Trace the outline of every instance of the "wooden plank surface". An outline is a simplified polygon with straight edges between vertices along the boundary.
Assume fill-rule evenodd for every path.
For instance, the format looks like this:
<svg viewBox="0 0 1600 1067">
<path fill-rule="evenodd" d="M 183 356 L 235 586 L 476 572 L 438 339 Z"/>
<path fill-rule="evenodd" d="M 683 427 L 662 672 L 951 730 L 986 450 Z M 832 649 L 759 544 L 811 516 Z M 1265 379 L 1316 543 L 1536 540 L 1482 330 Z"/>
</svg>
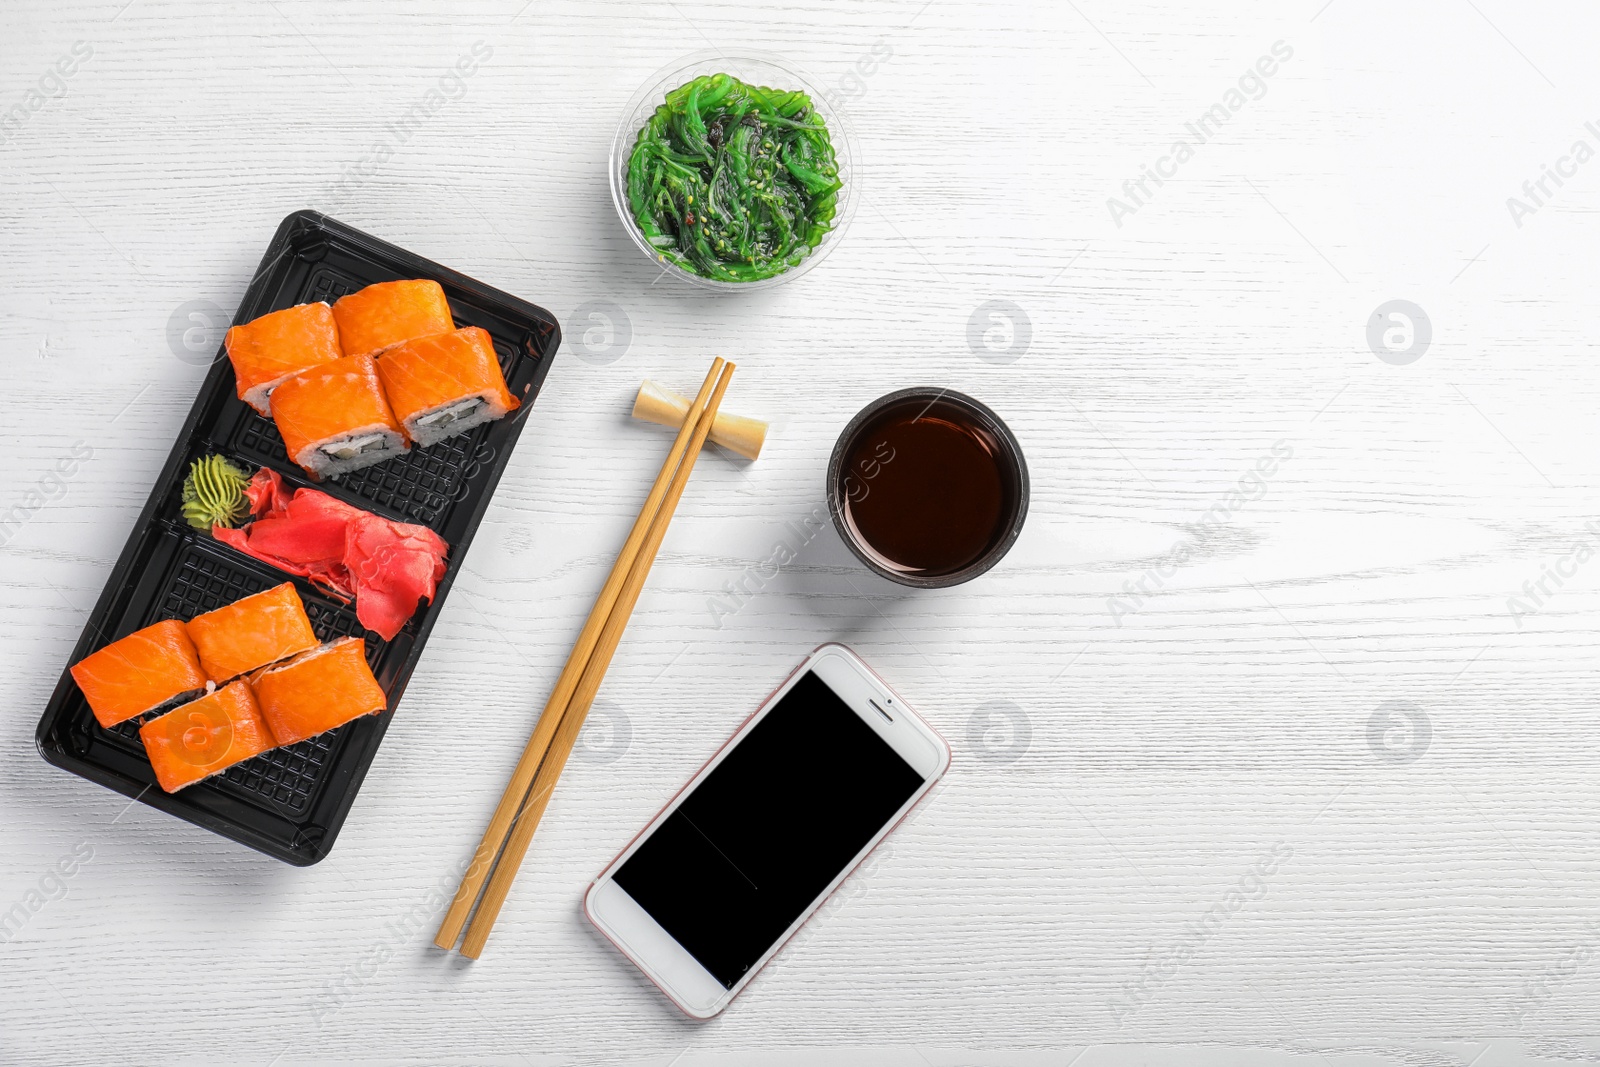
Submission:
<svg viewBox="0 0 1600 1067">
<path fill-rule="evenodd" d="M 1600 793 L 1594 612 L 1600 607 L 1595 271 L 1600 240 L 1600 160 L 1600 76 L 1591 54 L 1600 21 L 1587 5 L 1441 0 L 1210 4 L 921 0 L 375 3 L 6 0 L 0 22 L 1 193 L 0 330 L 8 452 L 0 508 L 27 511 L 0 551 L 0 911 L 29 904 L 29 920 L 0 947 L 0 1063 L 322 1064 L 1500 1064 L 1600 1059 Z M 33 726 L 205 372 L 182 331 L 230 317 L 278 220 L 308 205 L 552 309 L 568 339 L 332 858 L 293 870 L 46 766 L 33 752 Z M 851 643 L 948 736 L 956 755 L 948 781 L 720 1020 L 687 1023 L 588 928 L 577 908 L 585 884 L 805 652 L 825 639 Z M 625 101 L 658 66 L 708 46 L 786 54 L 839 95 L 859 140 L 861 207 L 833 257 L 795 284 L 748 296 L 708 297 L 662 281 L 621 231 L 605 185 L 606 155 Z M 740 361 L 729 409 L 774 420 L 768 451 L 754 466 L 709 454 L 701 464 L 488 953 L 473 966 L 432 950 L 429 937 L 670 437 L 625 416 L 643 377 L 690 391 L 713 353 Z M 795 533 L 822 505 L 823 465 L 842 424 L 881 392 L 930 381 L 972 393 L 1002 413 L 1024 443 L 1034 484 L 1028 528 L 1002 567 L 963 588 L 911 594 L 869 576 L 827 527 Z M 1414 361 L 1368 338 L 1374 314 L 1397 299 L 1424 310 L 1432 338 Z"/>
</svg>

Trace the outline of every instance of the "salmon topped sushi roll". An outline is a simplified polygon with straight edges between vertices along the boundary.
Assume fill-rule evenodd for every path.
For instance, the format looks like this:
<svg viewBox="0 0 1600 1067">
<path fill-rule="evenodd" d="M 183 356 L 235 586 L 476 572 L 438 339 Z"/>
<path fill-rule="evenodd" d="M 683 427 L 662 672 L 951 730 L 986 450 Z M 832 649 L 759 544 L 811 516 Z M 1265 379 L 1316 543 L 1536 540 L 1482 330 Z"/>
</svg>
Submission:
<svg viewBox="0 0 1600 1067">
<path fill-rule="evenodd" d="M 188 703 L 142 725 L 139 734 L 161 789 L 171 794 L 277 746 L 277 742 L 262 718 L 250 683 L 241 679 Z"/>
<path fill-rule="evenodd" d="M 106 728 L 188 698 L 203 690 L 208 680 L 183 622 L 168 620 L 143 628 L 104 647 L 69 668 L 99 723 Z"/>
<path fill-rule="evenodd" d="M 370 285 L 337 301 L 332 308 L 338 325 L 342 350 L 348 356 L 376 356 L 398 345 L 417 338 L 450 332 L 455 326 L 443 289 L 437 282 L 426 280 L 401 280 Z"/>
<path fill-rule="evenodd" d="M 387 402 L 371 356 L 349 356 L 296 375 L 279 385 L 273 396 L 273 418 L 284 441 L 289 458 L 317 479 L 334 476 L 368 467 L 408 451 L 409 446 Z"/>
<path fill-rule="evenodd" d="M 377 360 L 378 372 L 391 408 L 408 436 L 420 446 L 426 446 L 505 416 L 521 403 L 508 391 L 489 333 L 479 327 L 468 328 L 410 341 L 388 351 Z"/>
<path fill-rule="evenodd" d="M 384 710 L 388 701 L 367 663 L 364 642 L 358 637 L 346 637 L 301 655 L 289 663 L 264 670 L 253 679 L 262 714 L 278 743 L 287 745 L 324 733 L 362 716 Z"/>
<path fill-rule="evenodd" d="M 315 302 L 270 313 L 243 325 L 230 327 L 225 338 L 225 347 L 235 372 L 237 395 L 263 415 L 270 415 L 270 395 L 277 385 L 292 375 L 339 358 L 343 355 L 332 310 L 326 302 Z"/>
<path fill-rule="evenodd" d="M 294 584 L 287 582 L 191 619 L 187 624 L 187 631 L 198 653 L 201 665 L 211 680 L 224 681 L 316 647 L 318 642 Z"/>
</svg>

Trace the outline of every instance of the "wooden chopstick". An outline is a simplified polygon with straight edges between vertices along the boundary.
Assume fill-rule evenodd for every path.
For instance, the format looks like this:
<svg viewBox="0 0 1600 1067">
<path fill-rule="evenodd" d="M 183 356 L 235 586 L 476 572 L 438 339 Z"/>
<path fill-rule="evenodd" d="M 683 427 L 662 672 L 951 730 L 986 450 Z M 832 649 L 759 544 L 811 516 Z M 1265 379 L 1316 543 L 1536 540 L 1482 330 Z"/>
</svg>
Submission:
<svg viewBox="0 0 1600 1067">
<path fill-rule="evenodd" d="M 434 941 L 438 948 L 453 949 L 529 792 L 529 788 L 595 647 L 671 483 L 696 432 L 698 422 L 725 362 L 717 357 L 711 367 L 674 440 L 672 446 L 563 669 L 484 834 Z"/>
<path fill-rule="evenodd" d="M 696 419 L 692 439 L 655 516 L 566 709 L 503 852 L 469 926 L 461 948 L 463 956 L 479 958 L 558 780 L 568 759 L 645 582 L 702 447 L 710 431 L 735 367 L 731 362 L 722 369 L 710 399 Z"/>
</svg>

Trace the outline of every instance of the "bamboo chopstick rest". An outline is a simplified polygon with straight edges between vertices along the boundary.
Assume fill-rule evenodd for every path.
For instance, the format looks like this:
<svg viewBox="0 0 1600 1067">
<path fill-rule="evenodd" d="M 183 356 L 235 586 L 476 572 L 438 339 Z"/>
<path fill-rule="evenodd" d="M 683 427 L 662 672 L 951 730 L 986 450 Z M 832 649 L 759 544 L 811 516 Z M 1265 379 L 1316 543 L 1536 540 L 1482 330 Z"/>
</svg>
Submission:
<svg viewBox="0 0 1600 1067">
<path fill-rule="evenodd" d="M 718 412 L 708 440 L 751 460 L 758 459 L 770 424 L 759 420 Z M 641 385 L 632 412 L 632 417 L 676 429 L 681 426 L 690 407 L 690 400 L 647 379 Z"/>
</svg>

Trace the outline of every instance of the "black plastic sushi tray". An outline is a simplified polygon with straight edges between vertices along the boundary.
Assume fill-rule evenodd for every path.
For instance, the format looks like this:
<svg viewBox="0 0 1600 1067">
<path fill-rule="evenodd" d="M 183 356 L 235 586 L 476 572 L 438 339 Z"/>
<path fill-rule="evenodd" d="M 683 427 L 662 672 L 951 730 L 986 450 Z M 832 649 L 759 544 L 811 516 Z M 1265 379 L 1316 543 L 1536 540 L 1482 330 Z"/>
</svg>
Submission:
<svg viewBox="0 0 1600 1067">
<path fill-rule="evenodd" d="M 275 425 L 236 397 L 233 368 L 220 350 L 153 490 L 70 658 L 69 664 L 132 632 L 164 619 L 186 620 L 248 595 L 293 579 L 320 640 L 363 635 L 369 663 L 388 697 L 388 710 L 312 739 L 265 753 L 173 795 L 158 788 L 133 722 L 101 728 L 69 673 L 64 669 L 35 735 L 44 760 L 182 819 L 295 865 L 313 865 L 330 853 L 555 356 L 560 328 L 551 313 L 318 213 L 300 210 L 282 221 L 236 314 L 236 324 L 301 303 L 336 299 L 371 283 L 400 279 L 432 279 L 442 284 L 458 327 L 479 326 L 491 334 L 510 391 L 523 402 L 512 416 L 315 487 L 346 502 L 386 518 L 429 526 L 449 544 L 448 566 L 431 604 L 422 606 L 396 637 L 388 642 L 360 626 L 352 606 L 190 528 L 180 514 L 181 486 L 194 459 L 218 452 L 249 471 L 264 466 L 278 470 L 291 490 L 313 484 L 288 459 Z"/>
</svg>

